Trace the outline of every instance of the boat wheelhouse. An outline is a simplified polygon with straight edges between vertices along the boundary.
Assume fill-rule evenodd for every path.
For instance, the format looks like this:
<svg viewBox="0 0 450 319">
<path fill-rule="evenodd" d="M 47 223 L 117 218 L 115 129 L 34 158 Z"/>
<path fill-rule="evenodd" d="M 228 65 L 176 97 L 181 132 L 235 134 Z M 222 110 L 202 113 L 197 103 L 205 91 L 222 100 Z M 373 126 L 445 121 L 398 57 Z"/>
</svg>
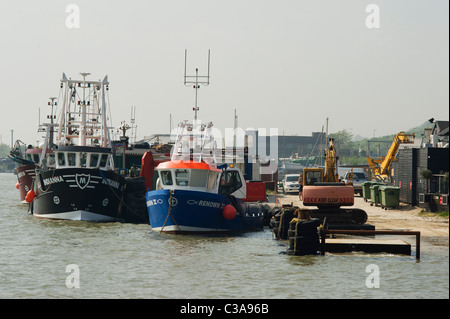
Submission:
<svg viewBox="0 0 450 319">
<path fill-rule="evenodd" d="M 215 167 L 205 163 L 173 161 L 160 164 L 157 168 L 159 176 L 159 183 L 157 186 L 158 189 L 183 189 L 188 190 L 203 191 L 212 193 L 217 192 L 218 178 L 221 172 L 221 170 Z"/>
<path fill-rule="evenodd" d="M 56 167 L 57 169 L 74 168 L 76 167 L 81 168 L 85 168 L 105 170 L 111 170 L 114 166 L 114 164 L 111 149 L 98 147 L 74 146 L 61 146 L 56 148 L 54 152 L 55 153 Z"/>
</svg>

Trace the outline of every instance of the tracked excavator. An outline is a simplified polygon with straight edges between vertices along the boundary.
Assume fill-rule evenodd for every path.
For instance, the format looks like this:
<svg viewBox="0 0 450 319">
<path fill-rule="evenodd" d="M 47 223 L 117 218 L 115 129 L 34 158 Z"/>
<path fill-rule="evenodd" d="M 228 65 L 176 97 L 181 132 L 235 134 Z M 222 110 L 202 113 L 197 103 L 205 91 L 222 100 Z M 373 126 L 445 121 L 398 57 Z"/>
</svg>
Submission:
<svg viewBox="0 0 450 319">
<path fill-rule="evenodd" d="M 308 209 L 311 217 L 320 219 L 322 222 L 326 216 L 328 224 L 356 224 L 363 225 L 367 220 L 367 214 L 364 210 L 356 208 L 346 208 L 354 205 L 354 191 L 353 186 L 340 182 L 337 172 L 337 162 L 338 158 L 335 144 L 333 138 L 329 138 L 328 146 L 325 150 L 325 168 L 304 168 L 301 179 L 302 185 L 302 198 L 304 206 L 316 206 L 316 209 Z"/>
</svg>

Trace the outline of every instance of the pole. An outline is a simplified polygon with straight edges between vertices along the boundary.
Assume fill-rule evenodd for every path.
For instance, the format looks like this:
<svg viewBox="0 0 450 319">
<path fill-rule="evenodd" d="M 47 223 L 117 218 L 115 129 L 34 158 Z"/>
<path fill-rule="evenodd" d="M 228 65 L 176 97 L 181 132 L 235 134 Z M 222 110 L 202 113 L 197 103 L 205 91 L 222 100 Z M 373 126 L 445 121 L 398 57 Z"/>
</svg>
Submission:
<svg viewBox="0 0 450 319">
<path fill-rule="evenodd" d="M 198 89 L 199 88 L 198 81 L 198 68 L 196 68 L 196 72 L 195 89 L 195 105 L 194 112 L 195 110 L 194 117 L 195 122 L 197 119 L 198 103 L 197 105 Z"/>
</svg>

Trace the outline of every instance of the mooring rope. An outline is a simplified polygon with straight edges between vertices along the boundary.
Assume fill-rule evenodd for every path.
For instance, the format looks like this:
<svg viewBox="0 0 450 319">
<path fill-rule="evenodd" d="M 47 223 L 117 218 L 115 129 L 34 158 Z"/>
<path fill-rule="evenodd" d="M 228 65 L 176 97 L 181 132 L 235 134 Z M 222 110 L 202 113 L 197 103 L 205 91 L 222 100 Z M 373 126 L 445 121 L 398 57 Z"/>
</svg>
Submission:
<svg viewBox="0 0 450 319">
<path fill-rule="evenodd" d="M 173 188 L 172 190 L 170 190 L 169 204 L 168 213 L 162 227 L 160 231 L 160 233 L 162 232 L 167 222 L 169 215 L 170 215 L 173 221 L 176 225 L 179 231 L 180 230 L 181 230 L 179 226 L 171 213 L 172 205 L 172 197 L 174 192 Z"/>
<path fill-rule="evenodd" d="M 115 191 L 106 178 L 103 173 L 99 168 L 98 170 L 99 174 L 102 178 L 111 191 L 116 197 L 119 201 L 119 204 L 122 204 L 130 211 L 135 215 L 138 217 L 142 218 L 142 216 L 138 213 L 131 207 L 129 206 L 123 198 L 123 193 L 121 198 Z M 123 219 L 123 216 L 120 217 Z M 125 186 L 126 182 L 124 185 Z"/>
</svg>

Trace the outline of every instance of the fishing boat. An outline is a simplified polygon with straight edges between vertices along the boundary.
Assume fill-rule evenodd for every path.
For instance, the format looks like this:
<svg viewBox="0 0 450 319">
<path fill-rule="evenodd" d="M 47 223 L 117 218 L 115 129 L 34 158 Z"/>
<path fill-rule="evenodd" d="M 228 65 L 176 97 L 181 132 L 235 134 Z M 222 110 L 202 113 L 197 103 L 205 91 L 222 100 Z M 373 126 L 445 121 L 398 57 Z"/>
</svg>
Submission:
<svg viewBox="0 0 450 319">
<path fill-rule="evenodd" d="M 17 163 L 16 169 L 18 182 L 17 182 L 16 187 L 19 191 L 21 203 L 27 204 L 26 195 L 32 189 L 35 178 L 37 166 L 41 160 L 41 155 L 47 162 L 47 167 L 54 167 L 54 157 L 52 149 L 53 145 L 48 145 L 45 151 L 42 150 L 44 143 L 36 147 L 26 144 L 20 140 L 17 140 L 7 156 L 12 160 Z M 52 114 L 46 117 L 51 119 L 50 123 L 39 124 L 38 132 L 45 132 L 49 129 L 49 137 L 52 142 L 53 138 L 53 121 L 54 117 L 53 113 L 53 109 L 56 104 L 55 97 L 51 97 L 48 103 L 52 108 Z"/>
<path fill-rule="evenodd" d="M 176 142 L 172 149 L 171 160 L 160 164 L 155 168 L 158 175 L 157 189 L 146 193 L 146 198 L 151 230 L 159 232 L 186 233 L 226 232 L 259 230 L 262 226 L 263 212 L 261 204 L 247 201 L 248 194 L 259 190 L 263 201 L 265 197 L 265 188 L 264 183 L 254 183 L 246 182 L 241 171 L 234 167 L 225 164 L 218 166 L 216 158 L 215 143 L 211 133 L 212 123 L 204 124 L 194 121 L 193 125 L 185 122 L 179 124 Z"/>
<path fill-rule="evenodd" d="M 34 216 L 42 218 L 93 221 L 119 221 L 125 179 L 115 171 L 107 117 L 107 92 L 109 88 L 108 76 L 100 81 L 85 80 L 89 73 L 81 73 L 83 78 L 79 80 L 70 79 L 63 73 L 61 81 L 62 108 L 59 117 L 58 129 L 56 133 L 53 150 L 54 166 L 49 166 L 41 159 L 38 166 L 30 207 L 30 211 Z M 47 132 L 46 145 L 53 144 Z"/>
<path fill-rule="evenodd" d="M 16 167 L 17 177 L 18 183 L 17 181 L 16 187 L 19 191 L 19 194 L 21 203 L 26 203 L 26 197 L 27 193 L 31 190 L 33 181 L 35 176 L 35 169 L 36 165 L 39 161 L 39 157 L 41 153 L 41 150 L 30 145 L 28 146 L 20 140 L 16 140 L 15 144 L 7 156 L 19 166 Z"/>
</svg>

